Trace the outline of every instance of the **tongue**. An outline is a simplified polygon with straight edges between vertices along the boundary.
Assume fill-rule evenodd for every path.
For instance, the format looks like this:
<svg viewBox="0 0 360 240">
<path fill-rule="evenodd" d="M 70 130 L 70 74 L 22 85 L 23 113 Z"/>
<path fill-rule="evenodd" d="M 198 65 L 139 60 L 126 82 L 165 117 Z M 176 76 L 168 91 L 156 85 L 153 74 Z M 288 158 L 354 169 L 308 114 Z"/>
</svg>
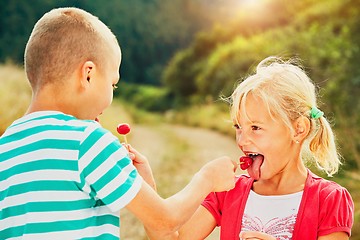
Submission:
<svg viewBox="0 0 360 240">
<path fill-rule="evenodd" d="M 252 164 L 247 170 L 247 171 L 250 176 L 251 177 L 255 179 L 255 180 L 259 180 L 261 174 L 260 169 L 261 166 L 263 162 L 264 157 L 261 155 L 259 155 L 252 159 L 254 160 Z"/>
</svg>

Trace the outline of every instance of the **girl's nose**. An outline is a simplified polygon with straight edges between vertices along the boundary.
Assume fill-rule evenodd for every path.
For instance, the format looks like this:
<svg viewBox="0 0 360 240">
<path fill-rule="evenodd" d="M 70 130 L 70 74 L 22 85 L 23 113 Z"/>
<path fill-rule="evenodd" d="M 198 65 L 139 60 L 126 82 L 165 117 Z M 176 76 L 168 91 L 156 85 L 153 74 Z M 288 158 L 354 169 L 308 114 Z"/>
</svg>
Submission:
<svg viewBox="0 0 360 240">
<path fill-rule="evenodd" d="M 249 144 L 250 143 L 250 139 L 248 135 L 249 134 L 247 134 L 243 131 L 240 133 L 236 134 L 236 140 L 239 147 L 241 146 L 245 146 Z"/>
</svg>

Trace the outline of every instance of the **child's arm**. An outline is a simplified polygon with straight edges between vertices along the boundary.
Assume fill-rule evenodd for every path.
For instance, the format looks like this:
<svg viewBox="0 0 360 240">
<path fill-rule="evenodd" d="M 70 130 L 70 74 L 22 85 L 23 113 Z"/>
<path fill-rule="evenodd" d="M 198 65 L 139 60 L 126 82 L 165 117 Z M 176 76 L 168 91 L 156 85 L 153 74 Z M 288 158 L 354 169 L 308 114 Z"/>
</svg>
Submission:
<svg viewBox="0 0 360 240">
<path fill-rule="evenodd" d="M 128 149 L 129 153 L 129 156 L 137 170 L 142 177 L 144 181 L 150 185 L 155 191 L 157 191 L 156 186 L 156 184 L 148 159 L 129 144 L 122 144 Z M 153 239 L 160 240 L 156 233 L 153 233 L 152 230 L 144 226 L 146 232 L 149 239 Z M 162 238 L 162 240 L 174 240 L 178 239 L 178 234 L 179 233 L 175 232 L 174 233 Z"/>
<path fill-rule="evenodd" d="M 212 214 L 204 207 L 200 206 L 196 211 L 194 215 L 192 216 L 190 220 L 183 225 L 178 232 L 179 232 L 179 236 L 178 239 L 180 240 L 181 239 L 185 240 L 190 239 L 204 239 L 210 235 L 216 226 L 216 221 Z"/>
<path fill-rule="evenodd" d="M 175 237 L 174 233 L 190 218 L 207 195 L 211 192 L 223 191 L 231 189 L 235 186 L 235 169 L 237 165 L 227 157 L 222 157 L 208 163 L 196 173 L 188 185 L 182 190 L 176 194 L 166 199 L 161 198 L 147 183 L 143 182 L 141 189 L 135 198 L 127 205 L 127 209 L 129 210 L 142 221 L 145 227 L 152 236 L 156 236 L 156 239 L 162 239 Z"/>
<path fill-rule="evenodd" d="M 128 149 L 129 153 L 129 156 L 137 170 L 145 182 L 148 183 L 156 192 L 156 184 L 155 180 L 153 176 L 152 170 L 148 161 L 146 157 L 140 153 L 134 148 L 129 144 L 122 144 Z"/>
<path fill-rule="evenodd" d="M 157 235 L 149 229 L 145 228 L 149 239 L 154 240 L 177 240 L 200 239 L 204 239 L 210 235 L 213 231 L 216 226 L 216 222 L 214 218 L 210 212 L 204 207 L 200 206 L 196 211 L 194 215 L 176 232 L 165 237 Z"/>
</svg>

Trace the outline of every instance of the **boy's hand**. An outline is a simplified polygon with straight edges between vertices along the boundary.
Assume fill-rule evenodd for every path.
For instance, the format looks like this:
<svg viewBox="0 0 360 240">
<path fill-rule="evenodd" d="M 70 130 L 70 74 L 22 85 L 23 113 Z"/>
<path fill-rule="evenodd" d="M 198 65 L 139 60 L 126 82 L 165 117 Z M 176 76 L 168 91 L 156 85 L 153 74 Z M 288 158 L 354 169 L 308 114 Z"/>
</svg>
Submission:
<svg viewBox="0 0 360 240">
<path fill-rule="evenodd" d="M 156 185 L 150 165 L 148 159 L 134 148 L 129 144 L 123 144 L 127 149 L 129 153 L 129 156 L 137 170 L 144 180 L 156 191 Z"/>
<path fill-rule="evenodd" d="M 235 172 L 237 167 L 237 163 L 233 161 L 228 157 L 224 156 L 211 161 L 202 167 L 198 173 L 205 177 L 205 182 L 212 184 L 212 191 L 215 192 L 227 191 L 235 187 Z"/>
</svg>

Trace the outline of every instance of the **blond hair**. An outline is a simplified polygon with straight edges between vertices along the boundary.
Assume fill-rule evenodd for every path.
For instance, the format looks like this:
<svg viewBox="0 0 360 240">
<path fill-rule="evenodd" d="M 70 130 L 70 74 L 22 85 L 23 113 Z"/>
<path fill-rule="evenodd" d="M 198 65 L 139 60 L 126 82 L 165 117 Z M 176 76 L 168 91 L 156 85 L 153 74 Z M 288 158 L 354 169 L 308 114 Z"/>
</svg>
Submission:
<svg viewBox="0 0 360 240">
<path fill-rule="evenodd" d="M 93 61 L 99 68 L 101 72 L 107 64 L 107 58 L 114 50 L 114 46 L 118 46 L 116 38 L 109 28 L 96 17 L 83 10 L 75 8 L 58 8 L 52 10 L 44 15 L 35 25 L 26 46 L 24 60 L 27 76 L 33 89 L 41 88 L 43 86 L 50 83 L 58 83 L 63 84 L 65 79 L 69 77 L 80 64 L 86 61 Z"/>
<path fill-rule="evenodd" d="M 316 90 L 314 85 L 311 80 L 302 69 L 291 61 L 285 61 L 276 57 L 268 57 L 259 63 L 256 69 L 256 73 L 250 76 L 240 83 L 230 97 L 231 107 L 231 117 L 237 123 L 240 115 L 240 107 L 244 109 L 247 96 L 250 94 L 261 99 L 267 106 L 269 112 L 272 117 L 278 116 L 293 134 L 295 132 L 292 123 L 301 116 L 308 117 L 311 123 L 310 131 L 302 148 L 302 159 L 307 160 L 314 161 L 316 165 L 330 176 L 337 172 L 341 163 L 340 156 L 337 151 L 335 141 L 334 134 L 329 123 L 325 117 L 321 116 L 314 118 L 311 117 L 311 109 L 317 107 Z M 309 153 L 310 158 L 306 158 L 304 153 Z"/>
</svg>

